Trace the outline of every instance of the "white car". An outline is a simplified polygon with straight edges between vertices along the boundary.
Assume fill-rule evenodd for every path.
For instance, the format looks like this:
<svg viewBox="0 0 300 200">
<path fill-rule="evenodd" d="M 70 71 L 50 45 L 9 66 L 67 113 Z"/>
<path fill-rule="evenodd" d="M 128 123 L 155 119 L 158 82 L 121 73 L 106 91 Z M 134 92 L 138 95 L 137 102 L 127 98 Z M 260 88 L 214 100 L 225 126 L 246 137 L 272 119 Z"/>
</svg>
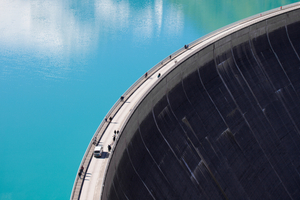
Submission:
<svg viewBox="0 0 300 200">
<path fill-rule="evenodd" d="M 101 157 L 102 155 L 103 150 L 103 146 L 99 145 L 101 146 L 96 146 L 94 150 L 94 154 L 93 152 L 94 157 Z"/>
</svg>

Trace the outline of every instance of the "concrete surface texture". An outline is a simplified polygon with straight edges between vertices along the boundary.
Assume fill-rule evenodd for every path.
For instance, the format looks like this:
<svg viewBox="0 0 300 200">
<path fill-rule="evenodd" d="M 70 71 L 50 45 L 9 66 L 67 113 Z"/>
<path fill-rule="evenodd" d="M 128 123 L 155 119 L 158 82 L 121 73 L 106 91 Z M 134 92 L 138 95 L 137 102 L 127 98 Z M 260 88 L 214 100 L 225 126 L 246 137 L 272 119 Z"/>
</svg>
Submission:
<svg viewBox="0 0 300 200">
<path fill-rule="evenodd" d="M 190 199 L 300 199 L 300 52 L 300 10 L 298 9 L 266 19 L 223 37 L 195 53 L 183 62 L 178 62 L 176 67 L 159 78 L 158 82 L 136 108 L 121 133 L 109 162 L 101 198 L 105 199 Z"/>
</svg>

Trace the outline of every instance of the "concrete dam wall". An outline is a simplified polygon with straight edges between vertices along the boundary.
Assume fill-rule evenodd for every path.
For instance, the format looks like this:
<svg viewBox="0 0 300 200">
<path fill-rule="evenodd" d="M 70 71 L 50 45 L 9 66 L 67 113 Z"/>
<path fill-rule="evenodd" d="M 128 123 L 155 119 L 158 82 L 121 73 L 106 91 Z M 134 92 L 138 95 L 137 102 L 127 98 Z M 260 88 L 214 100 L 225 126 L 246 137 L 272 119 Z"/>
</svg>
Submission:
<svg viewBox="0 0 300 200">
<path fill-rule="evenodd" d="M 160 81 L 139 104 L 123 130 L 112 155 L 106 176 L 102 195 L 102 199 L 122 200 L 173 199 L 183 200 L 202 199 L 300 199 L 300 30 L 300 10 L 295 10 L 256 23 L 224 37 L 193 54 L 166 75 L 159 77 Z"/>
</svg>

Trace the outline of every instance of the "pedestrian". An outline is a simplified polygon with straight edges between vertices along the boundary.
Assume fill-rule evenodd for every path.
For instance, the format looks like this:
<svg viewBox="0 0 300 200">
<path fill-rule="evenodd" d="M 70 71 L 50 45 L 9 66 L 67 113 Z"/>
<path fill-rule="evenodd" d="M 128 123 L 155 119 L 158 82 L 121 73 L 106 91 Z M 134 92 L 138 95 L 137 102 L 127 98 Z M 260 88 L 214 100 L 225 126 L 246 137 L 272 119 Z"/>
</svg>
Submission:
<svg viewBox="0 0 300 200">
<path fill-rule="evenodd" d="M 113 141 L 115 141 L 115 134 L 113 137 Z"/>
<path fill-rule="evenodd" d="M 158 78 L 162 75 L 159 73 L 157 77 Z"/>
<path fill-rule="evenodd" d="M 109 146 L 108 144 L 108 150 L 110 153 L 111 148 L 110 144 Z"/>
<path fill-rule="evenodd" d="M 82 165 L 79 171 L 78 175 L 80 178 L 83 172 L 84 168 L 84 167 Z"/>
<path fill-rule="evenodd" d="M 145 75 L 145 79 L 147 77 L 148 73 L 146 71 Z"/>
</svg>

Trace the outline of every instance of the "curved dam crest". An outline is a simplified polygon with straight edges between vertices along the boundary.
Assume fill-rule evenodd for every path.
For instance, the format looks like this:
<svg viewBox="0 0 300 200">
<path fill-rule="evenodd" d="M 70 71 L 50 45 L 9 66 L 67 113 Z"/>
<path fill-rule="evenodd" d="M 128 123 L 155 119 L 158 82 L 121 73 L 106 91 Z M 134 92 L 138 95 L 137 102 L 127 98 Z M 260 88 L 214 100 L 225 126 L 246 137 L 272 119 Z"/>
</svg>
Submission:
<svg viewBox="0 0 300 200">
<path fill-rule="evenodd" d="M 298 3 L 257 15 L 223 28 L 194 42 L 187 49 L 181 49 L 162 61 L 130 87 L 108 113 L 106 120 L 101 123 L 88 147 L 81 164 L 86 170 L 83 176 L 79 175 L 75 179 L 71 199 L 298 199 L 300 195 L 300 146 L 299 90 L 300 66 L 300 11 Z M 93 158 L 93 145 L 104 145 L 104 156 L 100 159 Z M 112 145 L 112 152 L 106 152 L 107 145 Z M 116 134 L 116 130 L 120 130 L 120 134 Z"/>
<path fill-rule="evenodd" d="M 229 35 L 211 44 L 177 65 L 172 71 L 160 78 L 160 82 L 150 91 L 137 107 L 122 132 L 112 155 L 106 177 L 101 199 L 296 199 L 300 197 L 300 71 L 300 21 L 300 10 L 298 9 L 257 23 Z"/>
</svg>

